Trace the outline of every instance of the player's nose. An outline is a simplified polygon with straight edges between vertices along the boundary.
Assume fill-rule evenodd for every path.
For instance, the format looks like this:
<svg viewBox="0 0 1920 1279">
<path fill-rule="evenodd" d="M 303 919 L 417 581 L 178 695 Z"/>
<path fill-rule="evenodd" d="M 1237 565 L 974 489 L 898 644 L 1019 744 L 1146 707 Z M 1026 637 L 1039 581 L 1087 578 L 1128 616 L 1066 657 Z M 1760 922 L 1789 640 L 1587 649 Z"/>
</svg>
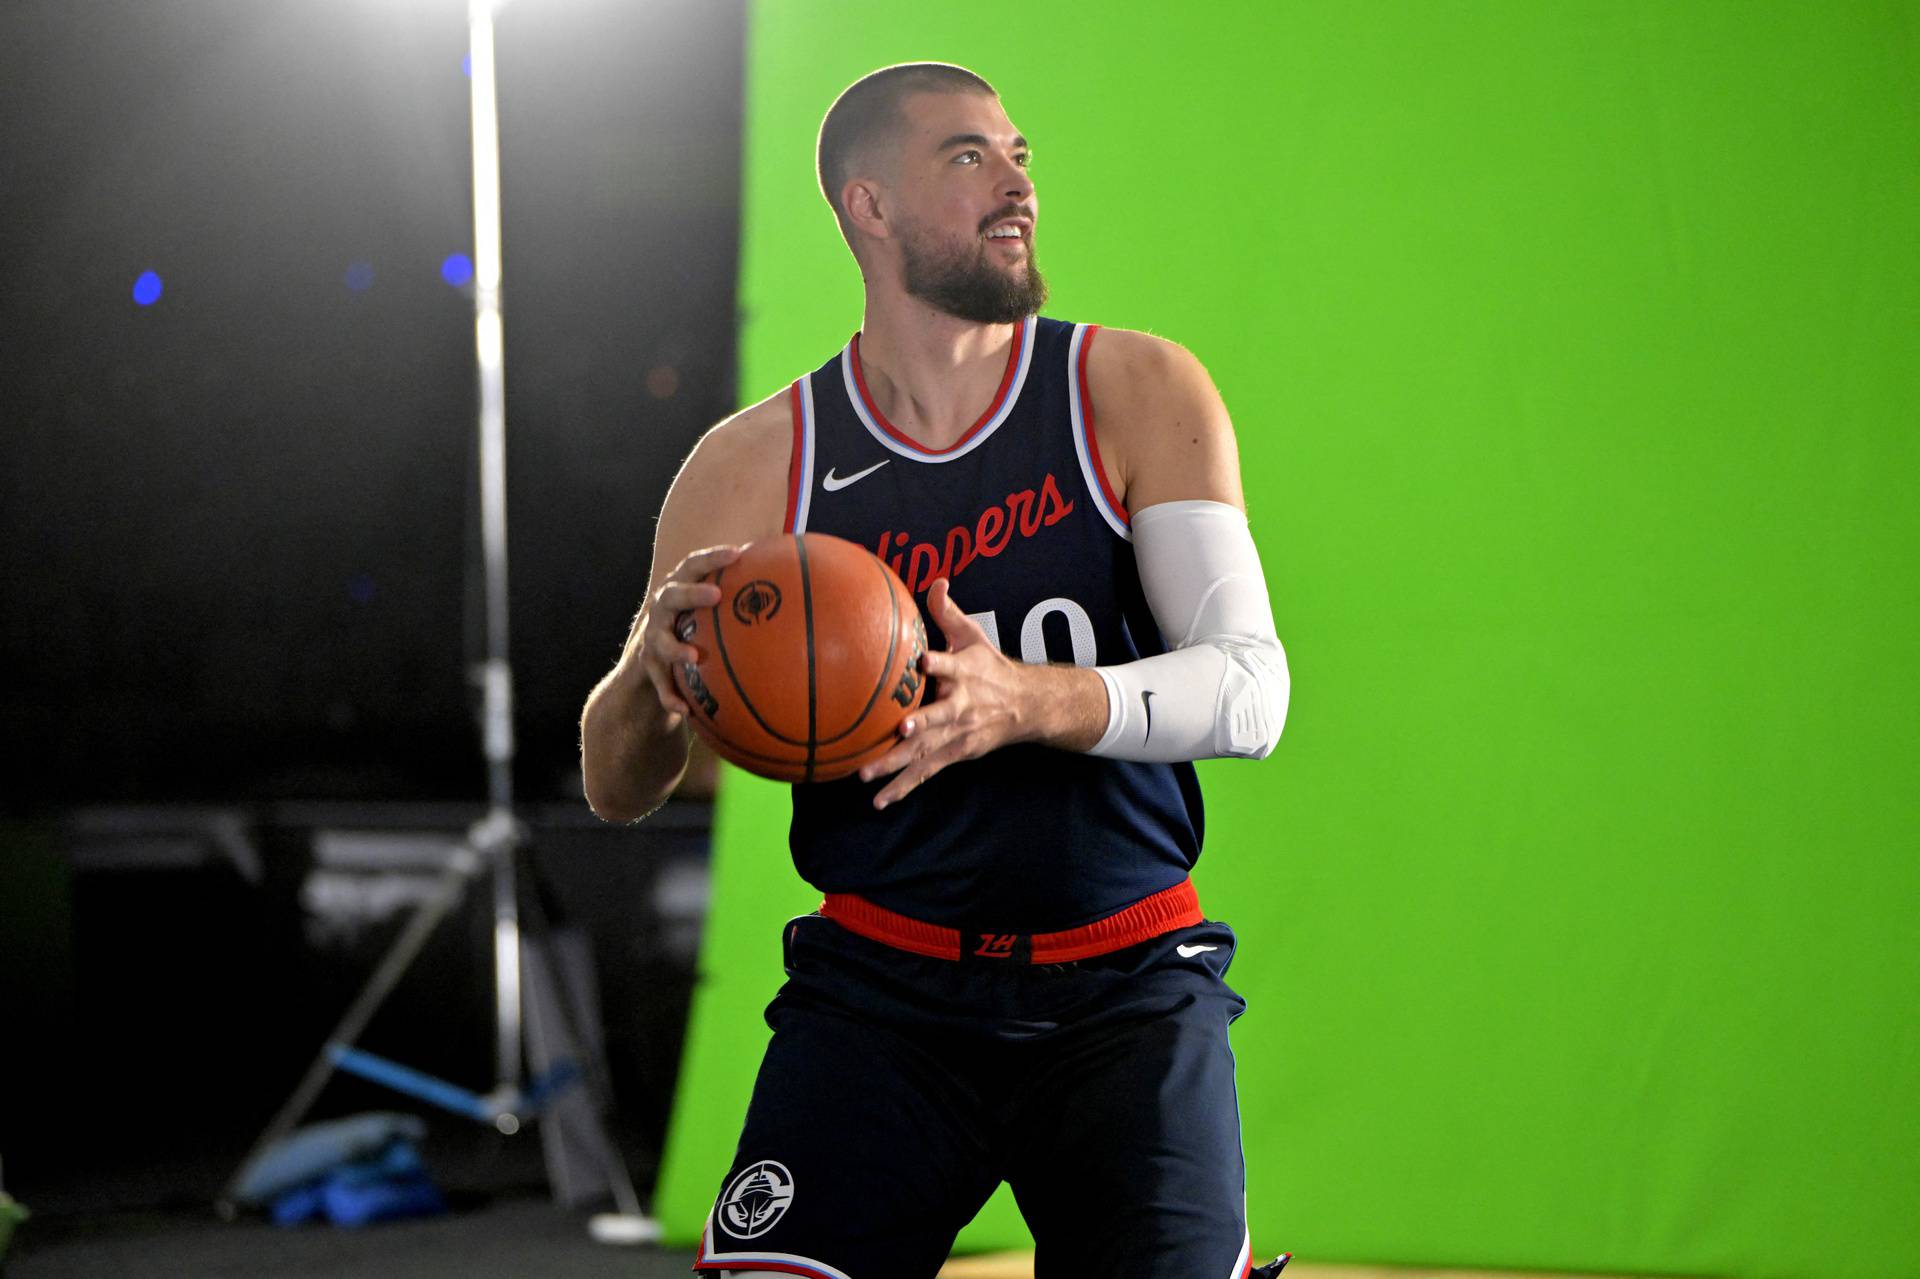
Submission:
<svg viewBox="0 0 1920 1279">
<path fill-rule="evenodd" d="M 1033 195 L 1034 187 L 1029 175 L 1025 169 L 1008 158 L 1003 158 L 1000 162 L 1002 170 L 1000 177 L 1000 191 L 1009 200 L 1025 202 Z"/>
</svg>

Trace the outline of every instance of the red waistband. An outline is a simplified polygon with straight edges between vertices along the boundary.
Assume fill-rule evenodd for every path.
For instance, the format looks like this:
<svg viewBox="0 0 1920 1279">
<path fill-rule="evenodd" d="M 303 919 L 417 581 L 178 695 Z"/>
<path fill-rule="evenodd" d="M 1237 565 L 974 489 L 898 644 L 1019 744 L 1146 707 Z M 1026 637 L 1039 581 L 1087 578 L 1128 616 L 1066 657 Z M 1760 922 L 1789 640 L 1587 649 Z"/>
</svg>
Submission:
<svg viewBox="0 0 1920 1279">
<path fill-rule="evenodd" d="M 1043 964 L 1068 962 L 1113 952 L 1204 921 L 1195 889 L 1190 878 L 1095 922 L 1060 932 L 1029 934 L 961 930 L 928 923 L 891 911 L 855 894 L 827 894 L 818 913 L 861 936 L 909 952 L 946 960 L 1002 960 Z"/>
</svg>

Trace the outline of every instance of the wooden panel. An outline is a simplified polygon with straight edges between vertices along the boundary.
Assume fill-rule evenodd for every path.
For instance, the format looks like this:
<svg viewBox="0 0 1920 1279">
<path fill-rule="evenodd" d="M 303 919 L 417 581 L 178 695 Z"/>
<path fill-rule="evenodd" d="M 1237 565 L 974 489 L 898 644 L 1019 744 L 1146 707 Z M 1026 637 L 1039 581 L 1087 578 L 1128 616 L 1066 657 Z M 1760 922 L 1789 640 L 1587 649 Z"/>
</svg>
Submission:
<svg viewBox="0 0 1920 1279">
<path fill-rule="evenodd" d="M 1282 1279 L 1626 1279 L 1619 1276 L 1571 1275 L 1562 1273 L 1529 1275 L 1513 1271 L 1483 1271 L 1420 1269 L 1332 1264 L 1295 1261 L 1287 1266 Z M 1031 1253 L 1012 1253 L 952 1259 L 940 1273 L 940 1279 L 1034 1279 L 1033 1258 Z"/>
</svg>

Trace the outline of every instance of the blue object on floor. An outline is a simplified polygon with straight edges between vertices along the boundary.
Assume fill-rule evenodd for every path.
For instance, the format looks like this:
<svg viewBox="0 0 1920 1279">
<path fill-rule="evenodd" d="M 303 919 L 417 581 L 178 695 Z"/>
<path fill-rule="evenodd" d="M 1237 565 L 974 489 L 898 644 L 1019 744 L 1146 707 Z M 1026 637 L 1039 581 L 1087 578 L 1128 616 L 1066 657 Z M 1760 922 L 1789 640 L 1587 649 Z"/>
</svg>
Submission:
<svg viewBox="0 0 1920 1279">
<path fill-rule="evenodd" d="M 298 1129 L 249 1162 L 240 1177 L 236 1200 L 245 1204 L 264 1204 L 275 1201 L 286 1192 L 309 1183 L 341 1164 L 380 1152 L 395 1139 L 421 1140 L 428 1130 L 424 1121 L 416 1116 L 393 1112 L 373 1112 L 320 1123 Z"/>
<path fill-rule="evenodd" d="M 318 1178 L 279 1195 L 270 1206 L 271 1219 L 278 1225 L 289 1226 L 323 1219 L 337 1226 L 354 1227 L 401 1218 L 442 1214 L 448 1210 L 443 1196 L 429 1176 L 417 1150 L 403 1138 L 397 1138 L 373 1154 L 338 1165 Z"/>
</svg>

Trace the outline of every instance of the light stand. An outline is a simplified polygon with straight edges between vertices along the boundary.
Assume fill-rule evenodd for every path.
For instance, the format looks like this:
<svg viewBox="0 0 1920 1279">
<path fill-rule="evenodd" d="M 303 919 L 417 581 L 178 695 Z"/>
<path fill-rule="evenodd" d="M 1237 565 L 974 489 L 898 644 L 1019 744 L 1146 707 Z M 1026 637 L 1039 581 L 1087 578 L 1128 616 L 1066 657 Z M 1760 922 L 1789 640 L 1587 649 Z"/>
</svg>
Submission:
<svg viewBox="0 0 1920 1279">
<path fill-rule="evenodd" d="M 479 466 L 486 654 L 476 671 L 482 698 L 480 726 L 488 779 L 488 809 L 444 870 L 433 893 L 416 911 L 288 1098 L 224 1189 L 219 1208 L 230 1217 L 248 1175 L 303 1119 L 335 1069 L 345 1070 L 513 1133 L 581 1072 L 596 1111 L 608 1102 L 599 1070 L 567 1062 L 523 1086 L 522 945 L 517 855 L 527 842 L 526 828 L 514 815 L 512 682 L 508 638 L 507 526 L 500 176 L 493 15 L 498 0 L 469 0 L 474 238 L 475 333 L 479 397 Z M 358 1049 L 354 1043 L 440 923 L 464 899 L 470 881 L 484 870 L 491 871 L 496 1031 L 495 1088 L 484 1097 Z M 643 1212 L 623 1160 L 597 1123 L 592 1121 L 589 1144 L 619 1210 L 591 1218 L 589 1232 L 601 1242 L 647 1243 L 660 1237 L 659 1225 Z M 548 962 L 535 1008 L 552 1008 L 559 1026 L 535 1030 L 566 1033 L 583 1056 L 593 1055 L 571 1022 L 558 964 Z"/>
</svg>

